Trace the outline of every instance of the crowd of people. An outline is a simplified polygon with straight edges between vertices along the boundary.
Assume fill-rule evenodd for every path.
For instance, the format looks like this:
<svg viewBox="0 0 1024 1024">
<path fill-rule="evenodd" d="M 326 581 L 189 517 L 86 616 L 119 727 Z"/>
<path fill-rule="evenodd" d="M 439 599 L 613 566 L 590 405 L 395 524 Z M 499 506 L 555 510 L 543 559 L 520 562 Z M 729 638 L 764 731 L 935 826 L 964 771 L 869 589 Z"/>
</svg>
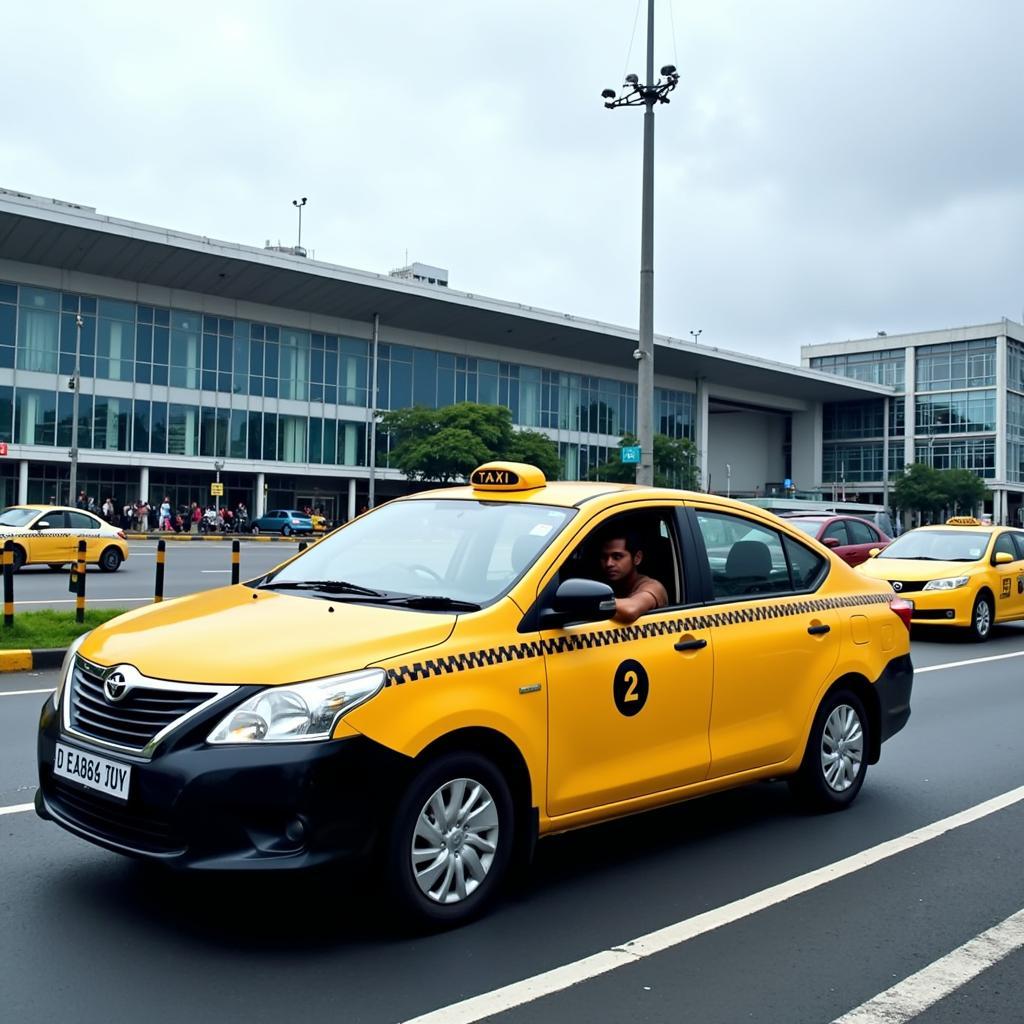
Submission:
<svg viewBox="0 0 1024 1024">
<path fill-rule="evenodd" d="M 249 530 L 249 515 L 247 506 L 240 500 L 234 508 L 226 505 L 219 508 L 213 505 L 204 507 L 193 501 L 190 505 L 174 508 L 168 495 L 160 503 L 151 503 L 144 499 L 118 507 L 110 495 L 100 504 L 83 490 L 76 501 L 76 507 L 92 513 L 124 531 L 194 533 L 222 533 L 245 532 Z M 58 502 L 51 496 L 51 505 Z"/>
</svg>

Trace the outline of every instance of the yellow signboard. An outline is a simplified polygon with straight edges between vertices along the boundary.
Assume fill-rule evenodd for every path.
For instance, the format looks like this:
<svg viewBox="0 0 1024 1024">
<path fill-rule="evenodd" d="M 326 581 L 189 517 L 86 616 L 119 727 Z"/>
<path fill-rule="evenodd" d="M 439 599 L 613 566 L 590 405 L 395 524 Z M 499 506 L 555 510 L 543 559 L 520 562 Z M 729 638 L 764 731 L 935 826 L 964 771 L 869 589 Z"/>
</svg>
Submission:
<svg viewBox="0 0 1024 1024">
<path fill-rule="evenodd" d="M 211 496 L 224 496 L 224 484 L 215 482 L 210 484 L 210 492 Z"/>
</svg>

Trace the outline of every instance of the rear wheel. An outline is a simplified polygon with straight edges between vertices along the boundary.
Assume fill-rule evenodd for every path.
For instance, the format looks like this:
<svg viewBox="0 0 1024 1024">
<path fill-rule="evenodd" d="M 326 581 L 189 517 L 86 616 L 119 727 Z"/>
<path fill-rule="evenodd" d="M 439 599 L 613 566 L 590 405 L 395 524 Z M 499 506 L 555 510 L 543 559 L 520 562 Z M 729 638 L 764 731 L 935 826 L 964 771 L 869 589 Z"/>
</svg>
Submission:
<svg viewBox="0 0 1024 1024">
<path fill-rule="evenodd" d="M 99 560 L 99 568 L 104 572 L 116 572 L 120 566 L 123 560 L 121 553 L 116 547 L 111 546 L 105 549 L 101 554 Z"/>
<path fill-rule="evenodd" d="M 994 611 L 991 598 L 986 594 L 979 594 L 974 603 L 972 611 L 971 622 L 969 629 L 971 639 L 977 642 L 984 642 L 990 635 L 994 617 Z"/>
<path fill-rule="evenodd" d="M 422 924 L 460 925 L 484 911 L 497 895 L 509 865 L 514 842 L 515 820 L 513 801 L 505 778 L 489 760 L 475 753 L 451 753 L 426 764 L 409 785 L 398 804 L 386 842 L 385 863 L 391 896 L 402 914 Z"/>
<path fill-rule="evenodd" d="M 291 527 L 286 524 L 281 528 L 281 533 L 283 537 L 287 537 L 291 535 L 292 531 Z"/>
<path fill-rule="evenodd" d="M 859 792 L 866 774 L 869 724 L 864 705 L 854 692 L 840 688 L 829 693 L 820 706 L 813 722 L 802 764 L 798 772 L 790 781 L 790 786 L 798 800 L 810 810 L 825 812 L 842 809 L 852 804 Z"/>
</svg>

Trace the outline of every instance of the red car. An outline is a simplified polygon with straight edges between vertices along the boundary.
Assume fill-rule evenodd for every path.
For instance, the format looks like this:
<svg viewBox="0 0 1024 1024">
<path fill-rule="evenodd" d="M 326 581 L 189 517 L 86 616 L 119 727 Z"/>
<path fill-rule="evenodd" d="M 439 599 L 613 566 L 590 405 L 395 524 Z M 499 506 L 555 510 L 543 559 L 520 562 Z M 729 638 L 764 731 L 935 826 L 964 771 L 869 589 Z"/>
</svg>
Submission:
<svg viewBox="0 0 1024 1024">
<path fill-rule="evenodd" d="M 831 549 L 850 565 L 856 565 L 867 560 L 872 549 L 883 548 L 891 542 L 891 538 L 870 522 L 860 517 L 845 515 L 809 514 L 785 515 L 787 521 Z"/>
</svg>

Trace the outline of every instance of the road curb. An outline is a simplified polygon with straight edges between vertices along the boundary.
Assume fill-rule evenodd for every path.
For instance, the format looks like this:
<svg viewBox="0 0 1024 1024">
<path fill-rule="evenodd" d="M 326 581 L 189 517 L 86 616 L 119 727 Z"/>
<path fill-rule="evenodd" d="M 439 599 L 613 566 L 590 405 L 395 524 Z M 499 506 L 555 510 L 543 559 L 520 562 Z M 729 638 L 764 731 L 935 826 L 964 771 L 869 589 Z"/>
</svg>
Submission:
<svg viewBox="0 0 1024 1024">
<path fill-rule="evenodd" d="M 67 649 L 44 649 L 38 650 L 22 649 L 0 651 L 0 673 L 41 669 L 59 668 L 63 662 Z"/>
<path fill-rule="evenodd" d="M 126 540 L 163 540 L 176 543 L 189 542 L 226 542 L 234 540 L 245 542 L 285 542 L 294 543 L 304 540 L 308 542 L 317 539 L 319 535 L 305 535 L 301 536 L 293 535 L 289 537 L 241 534 L 191 535 L 176 534 L 172 532 L 164 533 L 137 533 L 126 532 L 125 536 Z"/>
</svg>

